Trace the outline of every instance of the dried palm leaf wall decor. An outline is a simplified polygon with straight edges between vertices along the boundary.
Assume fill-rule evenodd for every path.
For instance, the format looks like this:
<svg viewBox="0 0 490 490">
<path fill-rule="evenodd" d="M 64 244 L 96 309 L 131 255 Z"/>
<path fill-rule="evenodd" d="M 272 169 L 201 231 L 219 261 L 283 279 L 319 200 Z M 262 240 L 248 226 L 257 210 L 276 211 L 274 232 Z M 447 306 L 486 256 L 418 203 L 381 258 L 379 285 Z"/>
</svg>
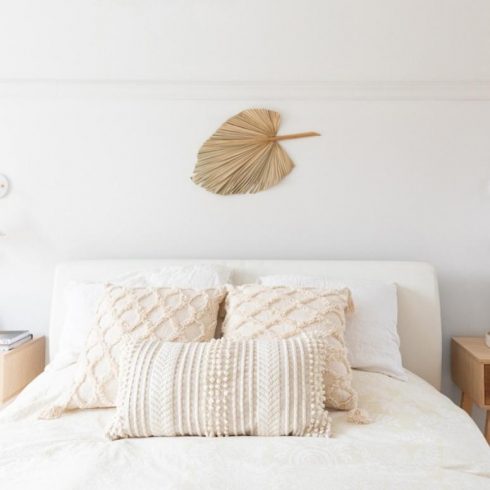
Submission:
<svg viewBox="0 0 490 490">
<path fill-rule="evenodd" d="M 320 136 L 315 132 L 307 132 L 285 135 L 277 135 L 280 123 L 280 113 L 265 109 L 250 109 L 239 113 L 226 121 L 200 148 L 197 161 L 192 179 L 195 183 L 214 193 L 223 195 L 253 193 L 265 190 L 275 185 L 291 172 L 294 166 L 292 160 L 280 145 L 278 141 L 315 136 Z"/>
</svg>

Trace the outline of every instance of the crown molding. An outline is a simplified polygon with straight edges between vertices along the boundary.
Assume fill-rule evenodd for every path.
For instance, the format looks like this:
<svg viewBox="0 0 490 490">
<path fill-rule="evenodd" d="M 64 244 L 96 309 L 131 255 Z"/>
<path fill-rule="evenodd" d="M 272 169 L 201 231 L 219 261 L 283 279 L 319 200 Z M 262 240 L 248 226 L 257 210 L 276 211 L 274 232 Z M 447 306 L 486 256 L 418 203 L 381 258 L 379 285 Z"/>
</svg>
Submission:
<svg viewBox="0 0 490 490">
<path fill-rule="evenodd" d="M 329 81 L 288 81 L 284 82 L 258 81 L 235 82 L 231 81 L 186 81 L 130 80 L 20 79 L 0 79 L 0 97 L 45 97 L 64 98 L 93 97 L 116 98 L 149 98 L 173 100 L 247 100 L 251 101 L 286 100 L 418 100 L 481 101 L 490 100 L 490 81 Z"/>
</svg>

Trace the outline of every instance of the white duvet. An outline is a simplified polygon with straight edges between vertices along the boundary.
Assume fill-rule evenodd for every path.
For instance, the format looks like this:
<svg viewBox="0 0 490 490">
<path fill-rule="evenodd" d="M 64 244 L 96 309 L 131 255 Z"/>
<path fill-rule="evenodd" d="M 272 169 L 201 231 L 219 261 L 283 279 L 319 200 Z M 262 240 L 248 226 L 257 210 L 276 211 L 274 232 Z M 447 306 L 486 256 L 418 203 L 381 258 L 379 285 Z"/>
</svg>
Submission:
<svg viewBox="0 0 490 490">
<path fill-rule="evenodd" d="M 345 413 L 334 413 L 333 437 L 328 439 L 286 437 L 278 438 L 239 437 L 233 438 L 157 438 L 110 441 L 103 435 L 115 409 L 104 409 L 73 412 L 55 420 L 38 420 L 37 415 L 60 391 L 71 378 L 73 366 L 59 370 L 49 370 L 36 379 L 12 404 L 0 413 L 0 486 L 1 490 L 20 489 L 135 489 L 139 490 L 164 489 L 351 489 L 490 489 L 490 451 L 482 435 L 469 417 L 450 401 L 412 373 L 406 383 L 379 374 L 355 372 L 355 385 L 360 393 L 360 405 L 369 410 L 375 423 L 362 426 L 347 423 Z"/>
</svg>

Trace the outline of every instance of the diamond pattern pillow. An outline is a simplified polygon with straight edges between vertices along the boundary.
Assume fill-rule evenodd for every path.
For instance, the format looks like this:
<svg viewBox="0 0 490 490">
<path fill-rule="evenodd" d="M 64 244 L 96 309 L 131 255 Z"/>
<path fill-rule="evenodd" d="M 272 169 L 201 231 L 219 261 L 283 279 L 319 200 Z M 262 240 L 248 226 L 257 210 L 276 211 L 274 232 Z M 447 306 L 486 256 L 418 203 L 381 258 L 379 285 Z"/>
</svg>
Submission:
<svg viewBox="0 0 490 490">
<path fill-rule="evenodd" d="M 213 338 L 216 326 L 219 306 L 226 293 L 223 288 L 200 290 L 173 288 L 132 288 L 116 285 L 108 285 L 97 309 L 96 320 L 89 333 L 85 347 L 78 360 L 77 373 L 73 386 L 61 398 L 56 404 L 43 414 L 44 419 L 59 416 L 64 410 L 83 408 L 114 407 L 116 398 L 119 363 L 123 337 L 127 336 L 135 340 L 151 339 L 168 341 L 197 342 L 207 341 Z"/>
<path fill-rule="evenodd" d="M 268 287 L 256 284 L 249 284 L 235 287 L 228 287 L 228 293 L 225 304 L 226 308 L 226 315 L 223 325 L 223 335 L 227 338 L 237 340 L 265 338 L 288 338 L 304 332 L 318 331 L 327 335 L 327 368 L 324 374 L 326 401 L 328 407 L 343 410 L 351 410 L 357 408 L 357 394 L 351 385 L 352 376 L 343 335 L 345 328 L 345 312 L 354 309 L 349 289 L 296 288 L 281 286 Z"/>
</svg>

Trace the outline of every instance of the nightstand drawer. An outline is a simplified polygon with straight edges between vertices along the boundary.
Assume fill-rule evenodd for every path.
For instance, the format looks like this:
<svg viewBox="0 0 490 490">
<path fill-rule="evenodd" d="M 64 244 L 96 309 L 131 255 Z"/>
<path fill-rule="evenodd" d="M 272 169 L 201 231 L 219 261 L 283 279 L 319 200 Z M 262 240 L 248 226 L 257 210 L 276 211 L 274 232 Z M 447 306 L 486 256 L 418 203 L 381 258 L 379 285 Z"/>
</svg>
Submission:
<svg viewBox="0 0 490 490">
<path fill-rule="evenodd" d="M 45 364 L 45 340 L 43 336 L 32 340 L 10 351 L 6 352 L 0 353 L 0 403 L 2 403 L 18 393 L 33 379 L 44 370 Z"/>
</svg>

